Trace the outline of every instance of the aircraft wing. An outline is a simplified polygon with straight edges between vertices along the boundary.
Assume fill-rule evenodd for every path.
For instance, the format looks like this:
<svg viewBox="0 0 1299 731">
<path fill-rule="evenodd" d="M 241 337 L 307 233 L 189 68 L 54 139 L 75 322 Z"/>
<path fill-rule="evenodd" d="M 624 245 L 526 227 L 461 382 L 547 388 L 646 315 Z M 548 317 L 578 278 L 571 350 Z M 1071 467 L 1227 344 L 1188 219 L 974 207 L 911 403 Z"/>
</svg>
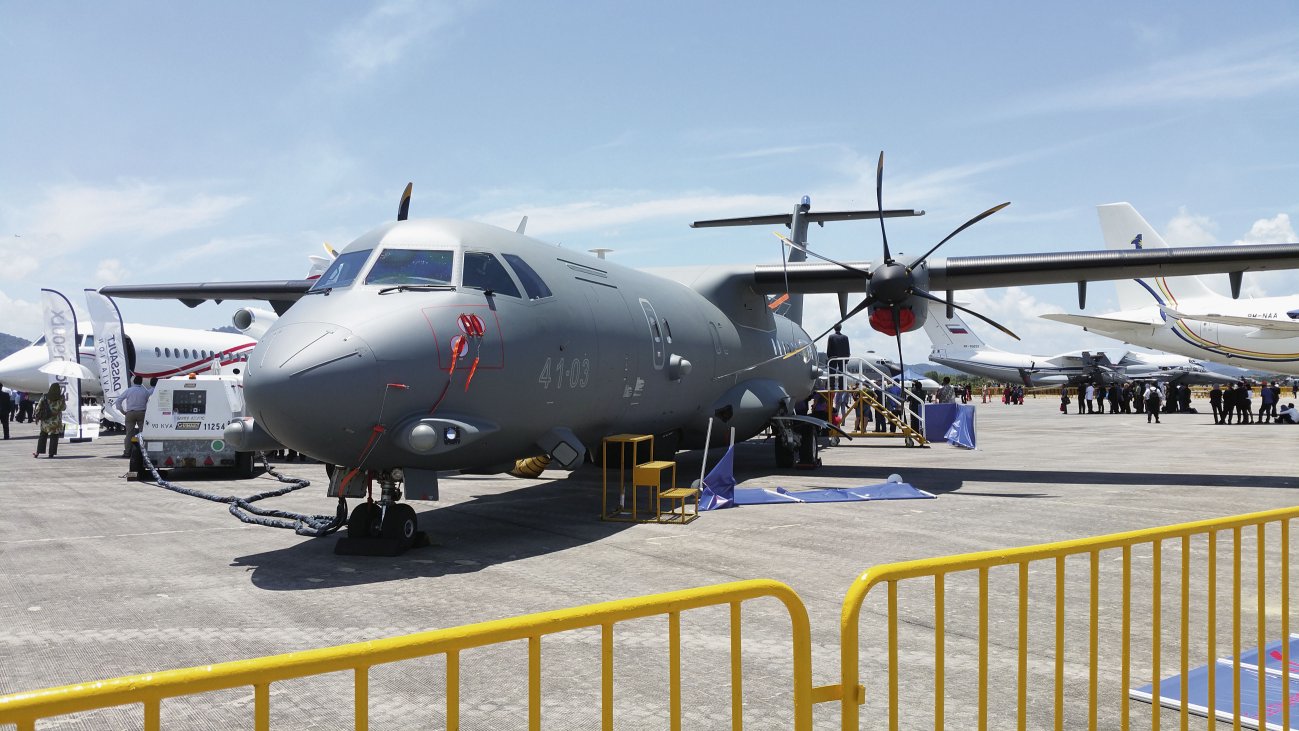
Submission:
<svg viewBox="0 0 1299 731">
<path fill-rule="evenodd" d="M 1053 313 L 1039 316 L 1045 319 L 1083 327 L 1097 332 L 1114 333 L 1156 327 L 1154 323 L 1105 317 Z"/>
<path fill-rule="evenodd" d="M 1187 313 L 1164 307 L 1163 311 L 1170 316 L 1178 319 L 1202 321 L 1206 322 L 1255 328 L 1261 331 L 1270 332 L 1283 337 L 1290 337 L 1299 336 L 1299 321 L 1288 321 L 1228 315 Z"/>
<path fill-rule="evenodd" d="M 1217 273 L 1299 268 L 1299 244 L 1185 247 L 1163 249 L 1103 250 L 939 258 L 926 262 L 930 291 L 958 290 L 1030 285 L 1208 274 Z M 787 275 L 790 290 L 796 293 L 824 293 L 865 291 L 865 278 L 833 263 L 803 263 L 760 265 L 754 271 L 755 289 L 764 294 L 784 293 Z M 871 264 L 864 262 L 846 262 L 851 266 L 869 273 Z"/>
<path fill-rule="evenodd" d="M 263 300 L 269 302 L 277 314 L 281 314 L 308 291 L 316 280 L 300 280 L 228 282 L 152 285 L 119 285 L 103 287 L 99 291 L 106 296 L 139 299 L 177 299 L 191 308 L 205 301 L 221 302 L 225 300 Z"/>
</svg>

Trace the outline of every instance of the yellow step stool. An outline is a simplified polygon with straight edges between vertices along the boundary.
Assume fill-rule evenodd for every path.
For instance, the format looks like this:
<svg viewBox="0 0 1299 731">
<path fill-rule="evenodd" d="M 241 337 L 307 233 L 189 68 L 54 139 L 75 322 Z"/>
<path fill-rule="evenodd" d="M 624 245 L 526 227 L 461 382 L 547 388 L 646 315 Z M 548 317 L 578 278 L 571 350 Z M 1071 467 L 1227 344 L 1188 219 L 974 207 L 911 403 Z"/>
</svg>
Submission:
<svg viewBox="0 0 1299 731">
<path fill-rule="evenodd" d="M 660 493 L 660 501 L 667 501 L 670 507 L 667 511 L 663 511 L 660 504 L 659 522 L 686 524 L 699 517 L 698 506 L 700 490 L 696 488 L 674 488 Z M 686 512 L 687 505 L 693 505 L 692 511 Z"/>
</svg>

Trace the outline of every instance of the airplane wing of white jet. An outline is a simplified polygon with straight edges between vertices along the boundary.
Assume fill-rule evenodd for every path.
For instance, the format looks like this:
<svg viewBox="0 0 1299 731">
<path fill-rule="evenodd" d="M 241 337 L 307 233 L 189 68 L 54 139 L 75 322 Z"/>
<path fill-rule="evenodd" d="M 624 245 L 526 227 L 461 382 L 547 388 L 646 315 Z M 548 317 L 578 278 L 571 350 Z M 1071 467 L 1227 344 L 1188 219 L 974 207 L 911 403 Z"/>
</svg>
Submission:
<svg viewBox="0 0 1299 731">
<path fill-rule="evenodd" d="M 1062 313 L 1052 313 L 1039 316 L 1045 319 L 1080 326 L 1096 332 L 1119 333 L 1153 327 L 1157 327 L 1160 323 L 1095 316 L 1091 316 Z"/>
<path fill-rule="evenodd" d="M 1256 328 L 1254 332 L 1249 333 L 1246 337 L 1251 338 L 1290 338 L 1299 336 L 1299 321 L 1286 321 L 1273 319 L 1215 314 L 1187 313 L 1176 310 L 1170 307 L 1165 306 L 1160 309 L 1169 316 L 1177 319 L 1192 320 L 1245 327 Z"/>
</svg>

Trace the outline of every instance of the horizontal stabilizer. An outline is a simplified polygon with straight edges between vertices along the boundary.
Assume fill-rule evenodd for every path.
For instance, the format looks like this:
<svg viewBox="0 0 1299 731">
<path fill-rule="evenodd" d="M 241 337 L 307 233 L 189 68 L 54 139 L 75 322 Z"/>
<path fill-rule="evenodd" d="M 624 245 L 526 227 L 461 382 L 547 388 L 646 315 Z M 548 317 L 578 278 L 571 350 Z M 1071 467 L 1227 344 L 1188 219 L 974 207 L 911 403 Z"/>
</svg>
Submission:
<svg viewBox="0 0 1299 731">
<path fill-rule="evenodd" d="M 880 211 L 842 211 L 808 212 L 802 215 L 807 222 L 818 223 L 852 220 L 906 217 L 925 215 L 923 210 L 905 209 L 895 209 Z M 694 228 L 784 224 L 786 226 L 792 226 L 793 213 L 695 221 L 689 225 Z"/>
</svg>

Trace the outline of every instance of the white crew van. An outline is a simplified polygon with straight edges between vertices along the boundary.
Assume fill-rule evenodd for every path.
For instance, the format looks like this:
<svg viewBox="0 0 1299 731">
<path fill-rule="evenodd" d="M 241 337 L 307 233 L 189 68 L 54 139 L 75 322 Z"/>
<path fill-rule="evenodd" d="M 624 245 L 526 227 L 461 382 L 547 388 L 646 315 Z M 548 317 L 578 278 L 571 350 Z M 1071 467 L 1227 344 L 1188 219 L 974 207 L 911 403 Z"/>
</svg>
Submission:
<svg viewBox="0 0 1299 731">
<path fill-rule="evenodd" d="M 175 468 L 225 467 L 234 469 L 238 478 L 250 478 L 253 473 L 253 453 L 236 451 L 225 442 L 224 431 L 230 420 L 245 416 L 242 380 L 239 375 L 191 375 L 160 380 L 147 404 L 145 419 L 140 435 L 149 459 L 160 473 Z M 132 456 L 131 468 L 142 481 L 153 479 L 139 456 Z"/>
</svg>

